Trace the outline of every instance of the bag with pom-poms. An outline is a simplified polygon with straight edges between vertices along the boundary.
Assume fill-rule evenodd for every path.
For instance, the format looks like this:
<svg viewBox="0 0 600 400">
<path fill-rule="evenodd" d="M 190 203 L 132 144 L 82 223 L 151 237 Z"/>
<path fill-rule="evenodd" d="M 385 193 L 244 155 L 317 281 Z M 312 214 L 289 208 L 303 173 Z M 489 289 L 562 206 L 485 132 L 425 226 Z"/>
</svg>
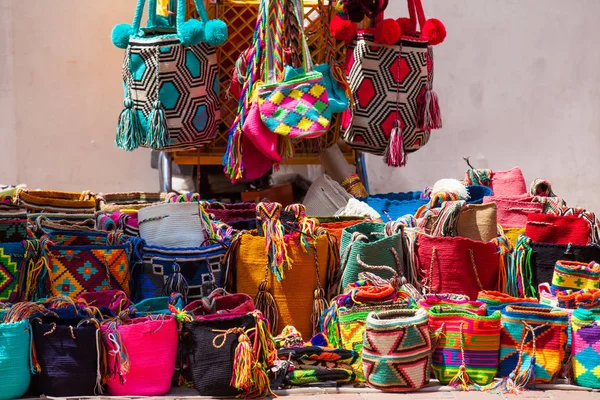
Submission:
<svg viewBox="0 0 600 400">
<path fill-rule="evenodd" d="M 342 124 L 344 140 L 355 149 L 378 155 L 383 155 L 387 165 L 396 167 L 405 166 L 407 154 L 418 150 L 428 142 L 431 130 L 441 128 L 442 122 L 437 96 L 433 89 L 433 57 L 432 46 L 442 42 L 447 34 L 443 25 L 438 19 L 426 20 L 420 0 L 408 0 L 409 18 L 383 19 L 384 2 L 368 16 L 372 19 L 374 28 L 357 31 L 355 37 L 350 26 L 353 20 L 351 2 L 346 0 L 342 7 L 337 7 L 338 13 L 331 22 L 332 33 L 339 40 L 352 41 L 347 49 L 346 69 L 355 107 L 343 114 Z M 418 21 L 420 32 L 416 30 Z"/>
<path fill-rule="evenodd" d="M 112 32 L 112 40 L 115 46 L 126 50 L 122 71 L 125 95 L 124 108 L 119 116 L 115 142 L 119 148 L 130 151 L 142 147 L 172 151 L 194 149 L 210 142 L 217 133 L 220 122 L 219 85 L 216 51 L 215 46 L 222 44 L 227 39 L 227 28 L 224 22 L 217 19 L 209 20 L 203 1 L 194 0 L 195 12 L 187 14 L 191 17 L 186 20 L 186 1 L 171 1 L 172 15 L 162 16 L 156 0 L 149 0 L 148 25 L 140 29 L 145 0 L 138 0 L 133 25 L 121 24 L 115 26 Z"/>
</svg>

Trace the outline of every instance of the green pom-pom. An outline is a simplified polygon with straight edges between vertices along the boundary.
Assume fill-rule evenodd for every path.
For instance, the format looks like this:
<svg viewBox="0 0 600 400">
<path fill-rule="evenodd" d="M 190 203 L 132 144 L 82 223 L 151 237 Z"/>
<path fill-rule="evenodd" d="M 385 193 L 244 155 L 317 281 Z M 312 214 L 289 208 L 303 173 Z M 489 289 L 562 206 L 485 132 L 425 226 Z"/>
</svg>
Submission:
<svg viewBox="0 0 600 400">
<path fill-rule="evenodd" d="M 126 49 L 129 43 L 129 40 L 132 35 L 133 29 L 131 25 L 127 24 L 118 24 L 113 28 L 111 36 L 112 41 L 115 46 L 122 49 Z"/>
<path fill-rule="evenodd" d="M 221 20 L 218 19 L 208 20 L 205 26 L 205 30 L 204 34 L 205 38 L 205 42 L 211 46 L 216 46 L 220 45 L 225 42 L 228 36 L 227 25 Z"/>
<path fill-rule="evenodd" d="M 200 42 L 204 40 L 204 24 L 200 21 L 195 19 L 191 19 L 182 24 L 182 25 L 178 30 L 179 34 L 179 38 L 182 44 L 187 46 L 199 44 Z"/>
</svg>

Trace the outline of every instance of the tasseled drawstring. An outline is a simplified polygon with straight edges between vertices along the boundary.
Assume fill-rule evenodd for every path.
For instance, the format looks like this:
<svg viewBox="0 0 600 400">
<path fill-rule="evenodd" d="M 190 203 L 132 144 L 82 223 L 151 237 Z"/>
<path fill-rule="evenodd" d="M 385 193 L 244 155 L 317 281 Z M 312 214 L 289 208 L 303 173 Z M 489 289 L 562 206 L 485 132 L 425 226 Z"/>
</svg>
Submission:
<svg viewBox="0 0 600 400">
<path fill-rule="evenodd" d="M 421 129 L 429 131 L 433 129 L 438 129 L 442 128 L 442 118 L 437 94 L 433 89 L 431 83 L 428 83 L 426 90 L 418 104 L 417 121 L 417 126 Z"/>
<path fill-rule="evenodd" d="M 270 286 L 266 279 L 259 285 L 258 292 L 254 300 L 257 311 L 258 309 L 264 316 L 264 317 L 268 322 L 271 331 L 277 330 L 279 315 L 277 304 L 270 290 Z M 267 272 L 268 275 L 268 269 Z"/>
<path fill-rule="evenodd" d="M 284 269 L 291 269 L 292 261 L 289 257 L 287 251 L 284 234 L 284 228 L 280 220 L 280 214 L 282 206 L 278 203 L 260 202 L 257 206 L 257 221 L 262 224 L 263 231 L 265 236 L 265 250 L 269 257 L 269 265 L 271 270 L 275 275 L 278 281 L 280 281 L 285 278 Z"/>
<path fill-rule="evenodd" d="M 390 133 L 388 144 L 383 154 L 384 160 L 388 166 L 397 167 L 401 167 L 406 165 L 406 154 L 404 146 L 403 137 L 403 133 L 400 125 L 400 121 L 396 120 L 392 129 Z"/>
<path fill-rule="evenodd" d="M 145 143 L 144 130 L 137 111 L 134 106 L 134 103 L 131 96 L 131 88 L 133 84 L 133 79 L 130 67 L 130 52 L 128 49 L 124 62 L 123 68 L 125 71 L 125 86 L 126 96 L 124 102 L 124 108 L 119 116 L 116 132 L 115 144 L 120 148 L 124 150 L 131 151 Z"/>
<path fill-rule="evenodd" d="M 147 147 L 154 149 L 162 149 L 168 145 L 169 141 L 168 127 L 166 121 L 164 109 L 160 100 L 156 100 L 153 105 L 153 108 L 148 117 L 148 125 L 146 141 L 145 143 Z"/>
<path fill-rule="evenodd" d="M 119 375 L 118 376 L 122 385 L 126 382 L 126 376 L 130 369 L 130 362 L 128 353 L 123 343 L 122 339 L 118 330 L 116 322 L 111 322 L 107 330 L 104 334 L 106 335 L 106 340 L 105 342 L 107 347 L 108 353 L 115 358 L 114 368 L 111 372 L 111 376 Z"/>
<path fill-rule="evenodd" d="M 327 337 L 328 341 L 332 347 L 341 347 L 341 335 L 339 330 L 338 317 L 338 306 L 335 300 L 331 302 L 331 306 L 324 311 L 321 315 L 319 322 L 319 331 L 323 333 Z"/>
<path fill-rule="evenodd" d="M 169 275 L 165 282 L 163 294 L 168 296 L 173 293 L 180 293 L 183 297 L 186 304 L 189 291 L 189 285 L 187 281 L 181 271 L 181 268 L 177 262 L 174 262 L 173 267 L 173 273 Z"/>
<path fill-rule="evenodd" d="M 319 332 L 319 322 L 321 317 L 327 308 L 327 302 L 325 298 L 325 294 L 324 289 L 320 287 L 314 290 L 313 311 L 311 317 L 312 324 L 313 328 L 313 336 Z"/>
<path fill-rule="evenodd" d="M 294 142 L 289 137 L 285 136 L 279 136 L 278 151 L 281 156 L 282 161 L 290 160 L 294 157 L 295 153 Z"/>
<path fill-rule="evenodd" d="M 474 384 L 473 383 L 468 374 L 465 362 L 464 345 L 464 338 L 463 329 L 464 323 L 461 323 L 459 332 L 460 336 L 461 361 L 461 365 L 457 374 L 451 380 L 448 385 L 454 388 L 457 388 L 464 391 L 468 391 L 470 386 Z"/>
</svg>

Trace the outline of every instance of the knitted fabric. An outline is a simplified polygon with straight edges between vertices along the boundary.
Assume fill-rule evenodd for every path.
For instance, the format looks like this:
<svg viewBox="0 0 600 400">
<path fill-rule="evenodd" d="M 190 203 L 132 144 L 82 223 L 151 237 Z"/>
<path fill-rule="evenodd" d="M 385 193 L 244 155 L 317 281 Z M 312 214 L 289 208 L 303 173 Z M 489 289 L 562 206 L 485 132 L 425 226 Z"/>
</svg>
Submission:
<svg viewBox="0 0 600 400">
<path fill-rule="evenodd" d="M 506 171 L 495 171 L 480 169 L 475 170 L 471 169 L 467 171 L 463 182 L 465 185 L 470 184 L 476 184 L 488 186 L 494 191 L 494 195 L 499 196 L 506 196 L 521 195 L 526 193 L 527 189 L 522 171 L 519 167 L 515 167 Z"/>
<path fill-rule="evenodd" d="M 328 231 L 332 236 L 336 238 L 338 244 L 339 242 L 340 244 L 343 231 L 346 228 L 366 221 L 363 219 L 351 219 L 351 220 L 331 222 L 320 223 L 319 226 L 324 229 Z M 322 220 L 318 217 L 319 221 Z"/>
<path fill-rule="evenodd" d="M 286 348 L 279 349 L 277 353 L 279 359 L 325 361 L 350 365 L 354 363 L 358 355 L 355 351 L 351 350 L 313 346 L 304 346 L 300 347 Z"/>
<path fill-rule="evenodd" d="M 102 326 L 104 343 L 108 351 L 109 376 L 107 380 L 108 394 L 115 396 L 159 396 L 164 395 L 170 390 L 172 377 L 175 371 L 178 337 L 176 320 L 171 316 L 159 316 L 155 318 L 139 318 L 128 321 L 125 325 L 110 323 Z"/>
<path fill-rule="evenodd" d="M 78 296 L 78 299 L 84 300 L 89 306 L 101 308 L 107 307 L 116 317 L 121 311 L 128 309 L 131 304 L 130 300 L 124 292 L 116 290 L 107 290 L 100 292 L 85 292 Z"/>
<path fill-rule="evenodd" d="M 186 303 L 209 295 L 216 288 L 224 286 L 224 275 L 222 265 L 223 258 L 226 249 L 220 244 L 190 248 L 170 248 L 146 245 L 143 249 L 143 258 L 144 262 L 137 274 L 133 276 L 135 291 L 132 299 L 137 302 L 150 298 L 170 295 L 175 292 L 182 294 Z"/>
<path fill-rule="evenodd" d="M 559 291 L 556 295 L 557 306 L 566 309 L 575 309 L 580 308 L 588 310 L 592 310 L 600 307 L 600 289 L 584 289 L 580 291 L 568 290 L 563 292 Z"/>
<path fill-rule="evenodd" d="M 503 236 L 505 236 L 508 240 L 510 244 L 511 248 L 514 248 L 516 244 L 517 238 L 525 233 L 525 228 L 509 228 L 503 227 L 502 232 L 503 230 Z"/>
<path fill-rule="evenodd" d="M 15 302 L 23 300 L 26 295 L 27 277 L 30 263 L 37 261 L 37 257 L 35 253 L 40 253 L 35 249 L 39 250 L 39 241 L 22 241 L 24 242 L 6 243 L 0 243 L 0 302 Z"/>
<path fill-rule="evenodd" d="M 397 392 L 417 390 L 423 387 L 429 382 L 431 358 L 431 339 L 429 331 L 427 313 L 423 308 L 415 310 L 400 310 L 377 312 L 370 313 L 367 318 L 363 349 L 363 367 L 366 383 L 370 387 L 381 390 Z"/>
<path fill-rule="evenodd" d="M 494 196 L 485 197 L 483 201 L 485 203 L 496 203 L 497 217 L 498 224 L 505 228 L 525 228 L 528 216 L 533 213 L 543 213 L 543 206 L 539 203 L 533 201 L 533 197 L 526 195 L 520 196 L 502 197 L 494 195 Z"/>
<path fill-rule="evenodd" d="M 396 310 L 403 309 L 407 307 L 406 303 L 400 302 L 399 303 L 373 306 L 369 305 L 358 305 L 351 308 L 340 308 L 338 316 L 339 323 L 339 330 L 341 342 L 341 347 L 348 350 L 354 350 L 358 355 L 356 362 L 352 365 L 357 377 L 358 381 L 364 382 L 365 378 L 363 374 L 362 357 L 363 341 L 366 324 L 366 320 L 369 313 L 376 311 Z"/>
<path fill-rule="evenodd" d="M 573 312 L 571 321 L 572 335 L 572 367 L 575 383 L 580 386 L 597 389 L 600 389 L 600 369 L 599 365 L 600 355 L 600 309 L 592 310 L 578 309 Z"/>
<path fill-rule="evenodd" d="M 27 209 L 31 213 L 39 212 L 50 213 L 87 214 L 93 214 L 96 210 L 96 197 L 88 191 L 80 193 L 53 191 L 48 191 L 20 189 L 17 192 L 17 198 L 16 203 L 23 208 Z"/>
<path fill-rule="evenodd" d="M 524 298 L 514 297 L 501 292 L 495 291 L 480 291 L 477 300 L 484 303 L 487 308 L 487 315 L 491 315 L 496 311 L 502 311 L 506 306 L 511 305 L 517 304 L 522 305 L 533 304 L 537 304 L 538 300 L 535 298 Z"/>
<path fill-rule="evenodd" d="M 557 261 L 554 271 L 551 288 L 552 293 L 556 295 L 558 291 L 564 291 L 570 289 L 576 290 L 589 289 L 600 289 L 600 265 L 595 262 L 586 263 L 566 261 Z"/>
<path fill-rule="evenodd" d="M 430 294 L 425 296 L 425 298 L 419 301 L 419 307 L 421 307 L 427 311 L 433 307 L 441 307 L 445 309 L 462 309 L 470 311 L 478 315 L 486 315 L 486 305 L 480 301 L 472 301 L 465 298 L 453 298 L 452 295 L 436 294 Z"/>
<path fill-rule="evenodd" d="M 530 369 L 534 363 L 533 375 L 523 384 L 532 383 L 531 378 L 537 383 L 551 383 L 561 367 L 561 363 L 564 357 L 568 336 L 568 313 L 539 305 L 537 307 L 512 305 L 505 308 L 502 312 L 502 323 L 500 357 L 500 376 L 509 376 L 512 372 L 517 376 Z"/>
<path fill-rule="evenodd" d="M 422 192 L 418 191 L 413 192 L 377 194 L 371 195 L 364 199 L 365 202 L 379 213 L 384 221 L 393 221 L 407 214 L 414 214 L 422 206 L 428 203 L 429 199 L 421 197 Z"/>
<path fill-rule="evenodd" d="M 497 237 L 497 225 L 496 204 L 469 204 L 461 208 L 458 219 L 457 228 L 458 236 L 480 241 L 487 242 Z"/>
<path fill-rule="evenodd" d="M 500 313 L 496 312 L 490 316 L 479 316 L 469 311 L 454 309 L 446 310 L 439 307 L 434 307 L 428 311 L 430 329 L 434 338 L 434 348 L 432 358 L 432 363 L 434 374 L 441 384 L 448 384 L 457 378 L 462 369 L 468 376 L 465 385 L 472 381 L 479 385 L 488 385 L 494 378 L 498 368 L 498 354 L 500 346 Z"/>
<path fill-rule="evenodd" d="M 333 381 L 339 383 L 348 383 L 353 381 L 355 377 L 355 373 L 353 371 L 342 368 L 332 368 L 328 369 L 298 370 L 287 372 L 286 381 L 289 385 L 305 385 L 310 383 L 325 382 Z"/>
<path fill-rule="evenodd" d="M 27 217 L 26 213 L 20 210 L 13 212 L 0 211 L 0 243 L 11 242 L 19 242 L 27 238 Z"/>
<path fill-rule="evenodd" d="M 183 310 L 184 304 L 182 295 L 178 293 L 173 293 L 169 296 L 165 296 L 145 299 L 140 302 L 133 305 L 129 311 L 136 316 L 142 316 L 166 314 L 171 314 L 171 306 L 176 310 Z"/>
<path fill-rule="evenodd" d="M 585 219 L 574 216 L 560 216 L 548 214 L 529 214 L 527 221 L 525 235 L 529 237 L 535 242 L 555 244 L 587 245 L 591 242 L 590 229 L 590 225 Z"/>
<path fill-rule="evenodd" d="M 0 377 L 0 400 L 8 400 L 22 397 L 28 389 L 30 382 L 30 347 L 31 339 L 28 319 L 23 321 L 11 323 L 0 323 Z"/>
<path fill-rule="evenodd" d="M 58 319 L 51 318 L 36 319 L 32 321 L 33 335 L 37 360 L 41 369 L 36 378 L 37 386 L 40 394 L 57 397 L 80 396 L 93 396 L 100 383 L 99 369 L 99 341 L 100 337 L 97 322 L 93 321 L 82 322 L 82 318 L 68 319 Z"/>
</svg>

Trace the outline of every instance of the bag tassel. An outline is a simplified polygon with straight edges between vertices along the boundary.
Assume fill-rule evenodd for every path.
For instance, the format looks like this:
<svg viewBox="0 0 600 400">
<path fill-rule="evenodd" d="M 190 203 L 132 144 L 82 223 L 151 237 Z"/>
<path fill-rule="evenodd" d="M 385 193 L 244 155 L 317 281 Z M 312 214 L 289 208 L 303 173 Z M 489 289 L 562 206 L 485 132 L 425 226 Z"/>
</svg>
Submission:
<svg viewBox="0 0 600 400">
<path fill-rule="evenodd" d="M 153 110 L 148 117 L 149 126 L 147 131 L 146 146 L 155 149 L 162 149 L 168 145 L 169 141 L 168 127 L 166 121 L 165 113 L 161 102 L 158 100 L 154 102 Z"/>
<path fill-rule="evenodd" d="M 394 127 L 391 132 L 389 138 L 388 146 L 387 146 L 383 155 L 385 161 L 388 166 L 397 167 L 401 167 L 406 165 L 406 155 L 404 147 L 403 138 L 403 134 L 400 125 L 400 121 L 396 120 L 394 123 Z"/>
<path fill-rule="evenodd" d="M 313 328 L 313 336 L 319 332 L 319 322 L 326 309 L 328 308 L 327 302 L 325 298 L 325 294 L 323 288 L 319 288 L 314 291 L 313 311 L 311 317 L 312 324 Z"/>
<path fill-rule="evenodd" d="M 284 234 L 284 227 L 280 220 L 281 204 L 275 203 L 262 202 L 257 205 L 257 219 L 259 223 L 262 223 L 263 231 L 265 235 L 265 250 L 269 257 L 269 266 L 279 282 L 285 278 L 284 269 L 291 269 L 292 261 L 289 257 L 287 251 Z"/>
<path fill-rule="evenodd" d="M 291 160 L 295 156 L 294 142 L 289 137 L 285 136 L 280 136 L 278 145 L 279 147 L 278 149 L 283 161 Z"/>
<path fill-rule="evenodd" d="M 265 279 L 265 281 L 261 282 L 259 286 L 259 290 L 255 298 L 255 306 L 257 310 L 261 311 L 264 317 L 268 322 L 271 331 L 277 330 L 279 314 L 277 304 L 273 296 L 270 292 L 270 288 L 268 283 Z"/>
<path fill-rule="evenodd" d="M 173 267 L 173 273 L 166 279 L 165 284 L 163 291 L 163 294 L 167 296 L 171 295 L 173 293 L 179 293 L 183 295 L 184 299 L 184 303 L 187 303 L 187 298 L 189 291 L 189 286 L 184 276 L 181 272 L 181 268 L 177 262 L 174 262 Z"/>
<path fill-rule="evenodd" d="M 133 108 L 134 104 L 131 98 L 127 97 L 124 101 L 124 108 L 121 112 L 118 120 L 116 137 L 115 140 L 115 144 L 120 148 L 124 150 L 131 151 L 137 148 L 141 145 L 145 143 L 144 132 L 137 111 Z"/>
<path fill-rule="evenodd" d="M 418 117 L 418 127 L 425 130 L 429 131 L 433 129 L 438 129 L 442 128 L 442 118 L 437 94 L 432 88 L 432 83 L 427 84 L 427 89 L 423 96 L 422 100 L 419 104 Z"/>
<path fill-rule="evenodd" d="M 462 362 L 458 372 L 455 376 L 449 383 L 448 386 L 459 389 L 463 391 L 468 391 L 470 386 L 474 383 L 470 378 L 468 374 L 465 362 L 464 349 L 464 342 L 463 329 L 464 323 L 461 323 L 460 328 L 460 342 Z"/>
</svg>

